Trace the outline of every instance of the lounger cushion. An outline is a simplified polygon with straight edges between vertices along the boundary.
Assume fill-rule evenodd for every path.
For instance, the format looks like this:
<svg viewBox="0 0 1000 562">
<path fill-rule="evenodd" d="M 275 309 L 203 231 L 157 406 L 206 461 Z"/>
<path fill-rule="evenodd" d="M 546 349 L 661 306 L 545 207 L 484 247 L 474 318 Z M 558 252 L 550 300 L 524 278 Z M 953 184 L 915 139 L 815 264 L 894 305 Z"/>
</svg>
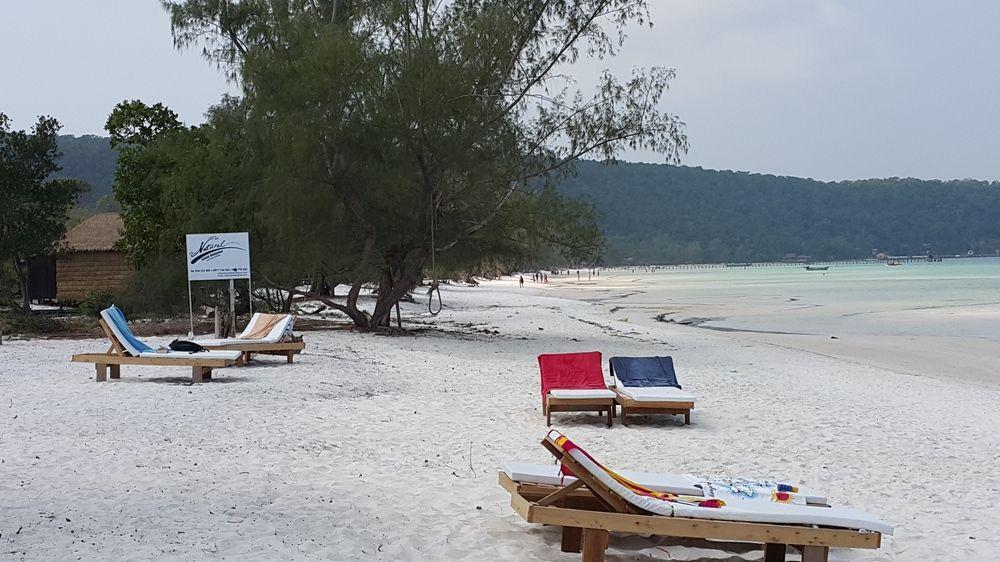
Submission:
<svg viewBox="0 0 1000 562">
<path fill-rule="evenodd" d="M 851 508 L 823 507 L 765 502 L 728 502 L 723 508 L 708 508 L 683 505 L 675 505 L 674 516 L 694 518 L 757 523 L 818 525 L 848 529 L 872 531 L 892 535 L 894 530 L 893 526 L 864 511 Z"/>
<path fill-rule="evenodd" d="M 617 386 L 618 391 L 629 398 L 641 402 L 645 401 L 650 402 L 694 402 L 696 397 L 692 394 L 675 387 L 635 387 Z"/>
<path fill-rule="evenodd" d="M 722 481 L 721 477 L 709 477 L 686 474 L 667 474 L 643 472 L 621 469 L 620 474 L 640 485 L 655 491 L 694 496 L 703 496 L 705 483 Z M 507 463 L 503 468 L 505 473 L 515 482 L 560 486 L 571 483 L 576 478 L 561 475 L 558 465 L 549 464 Z M 798 494 L 805 497 L 807 503 L 817 505 L 825 505 L 828 501 L 826 496 L 816 491 L 798 486 L 799 490 Z M 749 498 L 733 498 L 745 501 L 756 501 Z M 762 494 L 767 492 L 762 489 Z"/>
<path fill-rule="evenodd" d="M 616 398 L 614 392 L 606 388 L 602 389 L 549 389 L 549 395 L 555 398 L 564 399 L 597 399 Z"/>
<path fill-rule="evenodd" d="M 246 344 L 272 344 L 280 342 L 280 338 L 274 340 L 266 339 L 257 339 L 225 338 L 208 338 L 204 339 L 191 340 L 204 347 L 216 347 L 229 345 Z"/>
<path fill-rule="evenodd" d="M 171 351 L 166 353 L 153 351 L 140 353 L 138 357 L 151 358 L 155 358 L 178 359 L 189 360 L 193 358 L 198 359 L 222 359 L 236 361 L 240 356 L 242 352 L 238 351 L 214 350 L 195 353 L 181 352 Z"/>
</svg>

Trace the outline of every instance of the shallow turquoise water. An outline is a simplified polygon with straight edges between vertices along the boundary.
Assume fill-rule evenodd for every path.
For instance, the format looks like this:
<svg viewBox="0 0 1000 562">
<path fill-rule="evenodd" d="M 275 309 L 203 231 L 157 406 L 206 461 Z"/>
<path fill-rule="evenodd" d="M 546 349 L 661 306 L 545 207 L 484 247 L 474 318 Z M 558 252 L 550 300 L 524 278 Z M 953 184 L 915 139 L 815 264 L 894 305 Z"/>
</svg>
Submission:
<svg viewBox="0 0 1000 562">
<path fill-rule="evenodd" d="M 886 335 L 942 335 L 1000 340 L 1000 259 L 993 258 L 949 259 L 938 263 L 915 262 L 893 267 L 877 264 L 832 265 L 828 271 L 807 271 L 802 267 L 787 266 L 742 268 L 676 269 L 634 274 L 645 293 L 628 298 L 630 304 L 663 305 L 665 310 L 675 309 L 683 315 L 715 318 L 706 325 L 736 329 L 818 334 L 832 333 Z"/>
</svg>

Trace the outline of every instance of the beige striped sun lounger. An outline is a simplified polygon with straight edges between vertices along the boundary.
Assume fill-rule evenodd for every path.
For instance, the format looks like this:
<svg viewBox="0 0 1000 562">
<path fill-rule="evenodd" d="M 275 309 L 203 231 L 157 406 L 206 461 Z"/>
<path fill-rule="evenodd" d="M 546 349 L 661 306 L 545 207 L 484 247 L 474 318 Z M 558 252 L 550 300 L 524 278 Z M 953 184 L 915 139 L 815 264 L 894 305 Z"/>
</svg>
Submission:
<svg viewBox="0 0 1000 562">
<path fill-rule="evenodd" d="M 235 338 L 217 339 L 209 339 L 205 338 L 192 340 L 206 349 L 215 350 L 233 350 L 241 352 L 241 362 L 248 362 L 252 360 L 254 354 L 263 354 L 284 356 L 288 363 L 292 363 L 294 355 L 301 353 L 305 349 L 305 344 L 301 337 L 295 337 L 292 331 L 295 318 L 292 314 L 275 314 L 255 313 L 246 327 L 240 335 Z"/>
</svg>

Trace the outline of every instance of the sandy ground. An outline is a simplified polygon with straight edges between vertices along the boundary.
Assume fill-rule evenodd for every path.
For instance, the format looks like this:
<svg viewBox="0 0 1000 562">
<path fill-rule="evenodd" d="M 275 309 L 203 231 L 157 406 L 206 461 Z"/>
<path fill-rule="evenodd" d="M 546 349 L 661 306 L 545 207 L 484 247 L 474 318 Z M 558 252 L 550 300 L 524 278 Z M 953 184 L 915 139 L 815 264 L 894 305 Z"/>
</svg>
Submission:
<svg viewBox="0 0 1000 562">
<path fill-rule="evenodd" d="M 67 362 L 72 353 L 105 349 L 99 340 L 14 341 L 0 346 L 0 559 L 499 560 L 578 560 L 578 555 L 560 554 L 558 530 L 527 525 L 510 509 L 508 495 L 496 485 L 497 470 L 504 461 L 548 462 L 549 454 L 537 444 L 546 431 L 540 408 L 536 355 L 543 352 L 599 350 L 608 355 L 670 354 L 675 357 L 681 383 L 700 397 L 690 427 L 670 418 L 650 418 L 607 430 L 595 415 L 556 414 L 554 424 L 610 466 L 643 470 L 766 476 L 799 482 L 825 492 L 835 504 L 864 508 L 898 526 L 879 551 L 832 551 L 831 560 L 995 560 L 1000 558 L 1000 484 L 999 389 L 956 381 L 912 376 L 727 334 L 673 325 L 643 325 L 611 319 L 600 305 L 552 297 L 547 289 L 518 288 L 509 280 L 471 288 L 445 288 L 446 311 L 432 323 L 441 328 L 402 338 L 339 332 L 308 332 L 307 350 L 293 366 L 270 358 L 246 368 L 217 371 L 216 381 L 190 387 L 187 371 L 160 367 L 123 368 L 121 382 L 96 384 L 92 366 Z M 696 548 L 674 541 L 614 536 L 608 560 L 759 560 L 762 551 L 747 547 L 734 552 Z M 429 321 L 412 305 L 411 319 Z"/>
</svg>

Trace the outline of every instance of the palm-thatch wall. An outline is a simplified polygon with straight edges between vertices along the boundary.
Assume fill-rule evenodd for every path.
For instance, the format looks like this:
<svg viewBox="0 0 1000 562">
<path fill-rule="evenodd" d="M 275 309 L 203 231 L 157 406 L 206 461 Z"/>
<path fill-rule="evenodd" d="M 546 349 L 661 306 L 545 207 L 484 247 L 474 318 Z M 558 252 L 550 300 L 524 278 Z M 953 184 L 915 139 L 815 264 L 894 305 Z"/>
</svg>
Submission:
<svg viewBox="0 0 1000 562">
<path fill-rule="evenodd" d="M 122 226 L 121 217 L 116 213 L 102 213 L 93 216 L 80 223 L 68 232 L 56 261 L 56 274 L 57 300 L 61 303 L 78 302 L 86 298 L 91 293 L 103 291 L 118 291 L 124 289 L 134 272 L 133 266 L 129 264 L 124 253 L 115 250 L 114 246 L 119 237 Z"/>
</svg>

